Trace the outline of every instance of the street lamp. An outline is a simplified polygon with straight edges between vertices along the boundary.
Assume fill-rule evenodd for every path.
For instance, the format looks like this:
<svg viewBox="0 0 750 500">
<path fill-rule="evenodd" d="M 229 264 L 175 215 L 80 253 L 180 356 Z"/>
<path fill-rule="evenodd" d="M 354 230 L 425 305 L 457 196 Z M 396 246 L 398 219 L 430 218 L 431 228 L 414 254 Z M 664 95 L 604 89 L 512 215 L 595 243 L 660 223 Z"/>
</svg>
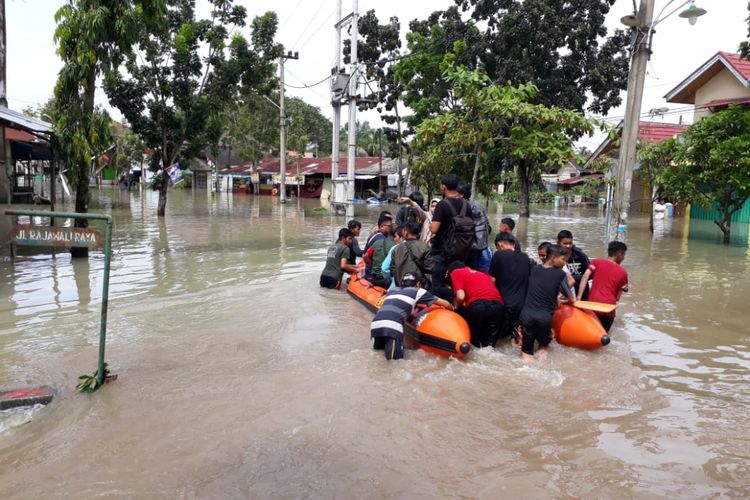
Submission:
<svg viewBox="0 0 750 500">
<path fill-rule="evenodd" d="M 697 18 L 705 14 L 706 10 L 695 6 L 695 0 L 686 0 L 664 16 L 665 10 L 676 1 L 671 0 L 666 3 L 653 21 L 654 0 L 640 0 L 639 10 L 620 19 L 623 24 L 633 29 L 635 33 L 627 86 L 627 95 L 616 181 L 614 207 L 617 216 L 615 224 L 618 236 L 626 232 L 633 172 L 636 158 L 636 147 L 647 62 L 650 57 L 654 27 L 684 7 L 689 4 L 688 8 L 680 12 L 679 16 L 687 19 L 692 26 L 696 23 Z"/>
</svg>

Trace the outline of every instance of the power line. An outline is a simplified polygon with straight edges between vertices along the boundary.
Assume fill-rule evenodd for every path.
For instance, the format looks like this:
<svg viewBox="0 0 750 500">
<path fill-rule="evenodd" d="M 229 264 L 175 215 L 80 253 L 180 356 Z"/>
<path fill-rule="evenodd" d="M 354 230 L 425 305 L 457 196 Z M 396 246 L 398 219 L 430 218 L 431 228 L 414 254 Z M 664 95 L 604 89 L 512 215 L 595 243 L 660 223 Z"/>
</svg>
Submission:
<svg viewBox="0 0 750 500">
<path fill-rule="evenodd" d="M 285 83 L 286 88 L 287 87 L 299 89 L 306 89 L 315 87 L 329 80 L 330 76 L 326 76 L 317 82 L 312 84 L 305 84 L 303 81 L 301 86 L 297 86 Z M 289 73 L 293 76 L 299 81 L 302 81 L 297 76 L 290 72 Z"/>
<path fill-rule="evenodd" d="M 307 32 L 312 25 L 312 24 L 318 17 L 323 10 L 322 8 L 326 0 L 322 0 L 319 4 L 315 15 L 307 24 L 305 28 L 291 47 L 294 49 L 297 47 L 299 42 Z M 319 28 L 315 28 L 317 29 L 312 33 L 315 34 Z M 334 14 L 331 11 L 328 17 Z"/>
<path fill-rule="evenodd" d="M 278 32 L 280 32 L 287 23 L 294 15 L 304 0 L 299 0 L 295 7 L 293 8 L 291 13 L 290 14 L 284 21 L 280 27 L 278 28 Z"/>
<path fill-rule="evenodd" d="M 304 42 L 302 45 L 305 46 L 315 35 L 319 33 L 320 29 L 327 23 L 334 14 L 332 11 L 316 28 Z M 295 45 L 296 47 L 296 43 L 295 41 Z M 300 39 L 302 36 L 301 34 Z"/>
</svg>

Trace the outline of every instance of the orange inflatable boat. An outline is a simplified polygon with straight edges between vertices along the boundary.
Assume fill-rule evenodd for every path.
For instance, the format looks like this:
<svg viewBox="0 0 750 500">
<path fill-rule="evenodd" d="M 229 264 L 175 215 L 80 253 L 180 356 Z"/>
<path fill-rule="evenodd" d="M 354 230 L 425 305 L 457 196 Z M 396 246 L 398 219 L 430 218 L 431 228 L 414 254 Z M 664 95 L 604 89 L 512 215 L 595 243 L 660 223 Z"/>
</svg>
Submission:
<svg viewBox="0 0 750 500">
<path fill-rule="evenodd" d="M 404 339 L 406 345 L 417 347 L 425 351 L 443 356 L 453 356 L 457 358 L 463 358 L 471 349 L 469 327 L 465 320 L 455 312 L 436 307 L 434 308 L 426 308 L 416 314 L 413 323 L 406 323 Z M 387 291 L 381 287 L 375 286 L 365 279 L 352 276 L 347 287 L 347 292 L 374 312 L 382 305 Z"/>
<path fill-rule="evenodd" d="M 557 342 L 563 345 L 588 350 L 593 350 L 609 344 L 610 339 L 597 317 L 593 312 L 581 309 L 567 304 L 562 304 L 555 312 L 553 316 L 553 328 Z"/>
</svg>

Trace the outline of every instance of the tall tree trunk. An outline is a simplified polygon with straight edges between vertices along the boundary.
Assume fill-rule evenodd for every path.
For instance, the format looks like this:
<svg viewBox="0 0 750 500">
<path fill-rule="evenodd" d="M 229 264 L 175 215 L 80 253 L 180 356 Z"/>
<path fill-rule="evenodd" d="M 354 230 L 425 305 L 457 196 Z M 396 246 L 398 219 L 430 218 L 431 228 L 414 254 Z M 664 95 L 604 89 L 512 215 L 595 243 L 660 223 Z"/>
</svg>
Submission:
<svg viewBox="0 0 750 500">
<path fill-rule="evenodd" d="M 168 181 L 165 177 L 163 184 L 159 186 L 159 196 L 157 212 L 157 217 L 164 217 L 165 213 L 167 197 L 167 191 Z M 166 177 L 166 172 L 164 174 Z"/>
<path fill-rule="evenodd" d="M 91 129 L 94 106 L 96 75 L 96 70 L 93 66 L 87 74 L 85 91 L 84 92 L 83 126 L 88 129 L 84 133 L 89 138 L 91 134 Z M 89 185 L 89 167 L 87 164 L 79 165 L 80 171 L 76 188 L 75 205 L 75 212 L 80 213 L 88 213 Z M 71 256 L 74 258 L 88 258 L 88 248 L 84 247 L 71 247 Z M 88 227 L 88 219 L 75 219 L 74 223 L 74 227 L 84 228 Z M 99 151 L 92 151 L 93 156 L 98 156 Z"/>
<path fill-rule="evenodd" d="M 476 146 L 475 151 L 475 162 L 472 179 L 471 186 L 472 197 L 476 198 L 477 195 L 476 186 L 478 175 L 481 163 L 482 144 L 481 143 Z"/>
<path fill-rule="evenodd" d="M 528 168 L 525 160 L 521 160 L 518 165 L 517 170 L 517 174 L 519 186 L 519 217 L 530 217 L 529 198 L 529 183 Z"/>
<path fill-rule="evenodd" d="M 651 193 L 651 197 L 649 211 L 649 229 L 650 233 L 654 234 L 654 202 L 656 201 L 655 192 L 652 184 L 650 183 L 648 184 L 649 192 Z"/>
<path fill-rule="evenodd" d="M 169 177 L 167 169 L 170 165 L 169 157 L 166 152 L 166 141 L 163 141 L 162 148 L 163 153 L 162 156 L 161 179 L 159 187 L 159 197 L 157 209 L 157 217 L 165 217 L 167 196 L 167 192 L 169 181 Z"/>
</svg>

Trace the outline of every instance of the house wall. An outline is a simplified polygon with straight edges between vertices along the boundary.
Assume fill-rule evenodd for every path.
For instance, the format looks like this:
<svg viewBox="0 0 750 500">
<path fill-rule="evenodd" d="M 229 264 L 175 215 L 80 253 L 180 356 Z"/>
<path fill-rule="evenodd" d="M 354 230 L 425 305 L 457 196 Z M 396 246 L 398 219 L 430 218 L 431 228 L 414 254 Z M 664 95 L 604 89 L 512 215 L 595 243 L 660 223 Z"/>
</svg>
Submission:
<svg viewBox="0 0 750 500">
<path fill-rule="evenodd" d="M 715 76 L 704 85 L 696 90 L 695 97 L 695 101 L 696 109 L 694 113 L 694 124 L 701 118 L 710 114 L 709 109 L 699 107 L 713 100 L 724 99 L 728 99 L 744 97 L 750 97 L 750 90 L 741 84 L 738 80 L 728 69 L 724 68 Z"/>
</svg>

